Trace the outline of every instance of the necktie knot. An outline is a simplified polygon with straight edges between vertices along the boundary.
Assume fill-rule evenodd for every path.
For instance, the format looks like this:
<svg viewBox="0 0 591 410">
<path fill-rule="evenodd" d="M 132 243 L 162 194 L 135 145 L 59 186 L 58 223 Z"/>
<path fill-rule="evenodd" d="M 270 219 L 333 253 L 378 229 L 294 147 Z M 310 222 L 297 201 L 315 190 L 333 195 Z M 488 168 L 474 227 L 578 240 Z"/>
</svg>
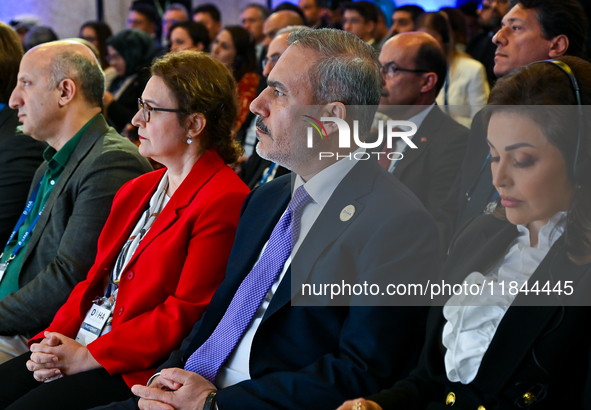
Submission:
<svg viewBox="0 0 591 410">
<path fill-rule="evenodd" d="M 306 190 L 303 185 L 296 189 L 291 200 L 289 205 L 291 209 L 293 214 L 300 214 L 304 207 L 309 203 L 313 201 L 313 200 Z"/>
<path fill-rule="evenodd" d="M 298 188 L 295 191 L 289 205 L 289 209 L 292 213 L 291 218 L 291 223 L 292 249 L 296 242 L 299 235 L 300 230 L 301 214 L 306 205 L 313 201 L 313 200 L 306 190 L 303 185 Z"/>
</svg>

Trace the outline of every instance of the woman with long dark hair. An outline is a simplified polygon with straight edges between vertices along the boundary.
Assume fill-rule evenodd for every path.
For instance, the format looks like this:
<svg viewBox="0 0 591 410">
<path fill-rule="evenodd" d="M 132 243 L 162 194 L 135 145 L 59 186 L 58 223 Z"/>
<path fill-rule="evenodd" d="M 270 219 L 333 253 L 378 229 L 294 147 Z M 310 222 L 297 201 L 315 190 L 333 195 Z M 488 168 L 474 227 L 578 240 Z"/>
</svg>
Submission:
<svg viewBox="0 0 591 410">
<path fill-rule="evenodd" d="M 239 112 L 235 127 L 235 131 L 239 130 L 245 120 L 249 112 L 250 104 L 256 96 L 258 86 L 260 78 L 256 73 L 256 58 L 253 38 L 247 30 L 239 26 L 226 26 L 218 35 L 213 43 L 212 50 L 212 56 L 224 64 L 232 72 L 237 83 L 237 87 L 239 99 Z"/>
<path fill-rule="evenodd" d="M 426 340 L 418 366 L 408 377 L 387 390 L 369 397 L 346 402 L 340 409 L 443 409 L 452 405 L 459 409 L 589 409 L 591 392 L 590 359 L 591 341 L 586 332 L 591 316 L 588 299 L 591 286 L 591 117 L 582 110 L 591 102 L 591 64 L 576 57 L 561 57 L 556 61 L 537 62 L 523 67 L 498 80 L 492 91 L 486 113 L 493 183 L 499 194 L 498 205 L 493 213 L 478 217 L 458 231 L 452 243 L 449 256 L 442 270 L 442 276 L 447 283 L 467 283 L 472 291 L 452 296 L 442 306 L 431 308 L 427 324 Z"/>
</svg>

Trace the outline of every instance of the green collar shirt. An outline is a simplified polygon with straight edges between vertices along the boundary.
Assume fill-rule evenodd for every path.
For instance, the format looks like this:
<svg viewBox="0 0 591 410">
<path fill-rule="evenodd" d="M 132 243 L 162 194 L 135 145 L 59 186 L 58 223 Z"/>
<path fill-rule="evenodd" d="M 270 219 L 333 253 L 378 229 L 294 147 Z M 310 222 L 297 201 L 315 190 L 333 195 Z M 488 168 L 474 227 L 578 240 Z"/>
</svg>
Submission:
<svg viewBox="0 0 591 410">
<path fill-rule="evenodd" d="M 7 245 L 3 253 L 1 260 L 2 263 L 6 262 L 21 239 L 37 217 L 39 213 L 47 203 L 50 196 L 78 143 L 87 129 L 100 114 L 98 114 L 90 120 L 58 151 L 57 151 L 49 145 L 43 153 L 43 157 L 48 164 L 48 167 L 41 181 L 36 200 L 31 211 L 27 216 L 24 222 L 14 237 Z M 27 237 L 18 252 L 9 264 L 3 277 L 0 283 L 0 299 L 9 294 L 19 290 L 18 281 L 25 253 L 32 234 L 32 231 Z"/>
</svg>

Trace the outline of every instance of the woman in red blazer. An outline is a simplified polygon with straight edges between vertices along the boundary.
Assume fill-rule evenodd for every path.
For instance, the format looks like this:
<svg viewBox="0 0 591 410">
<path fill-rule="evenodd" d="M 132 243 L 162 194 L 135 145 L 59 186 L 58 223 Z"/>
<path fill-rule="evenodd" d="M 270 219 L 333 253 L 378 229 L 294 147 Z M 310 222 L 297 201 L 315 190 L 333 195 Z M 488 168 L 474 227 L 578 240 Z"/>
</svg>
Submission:
<svg viewBox="0 0 591 410">
<path fill-rule="evenodd" d="M 240 150 L 230 136 L 236 116 L 235 81 L 224 66 L 205 54 L 187 51 L 158 59 L 152 66 L 152 76 L 145 89 L 133 122 L 139 129 L 140 153 L 164 164 L 166 168 L 140 177 L 124 185 L 115 197 L 111 213 L 99 238 L 97 257 L 85 281 L 77 285 L 46 331 L 38 334 L 29 342 L 31 351 L 6 363 L 0 373 L 0 408 L 29 408 L 84 409 L 133 396 L 129 387 L 135 384 L 145 384 L 160 362 L 178 347 L 205 310 L 215 290 L 223 278 L 234 237 L 241 205 L 248 192 L 247 188 L 227 165 L 238 158 Z"/>
</svg>

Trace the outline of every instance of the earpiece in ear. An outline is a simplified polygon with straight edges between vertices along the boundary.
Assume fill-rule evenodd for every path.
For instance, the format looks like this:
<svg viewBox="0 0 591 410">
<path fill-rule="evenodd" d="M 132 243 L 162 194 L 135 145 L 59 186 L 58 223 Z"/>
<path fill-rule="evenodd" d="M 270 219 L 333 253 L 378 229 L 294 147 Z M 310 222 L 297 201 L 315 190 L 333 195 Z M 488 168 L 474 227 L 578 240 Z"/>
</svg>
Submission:
<svg viewBox="0 0 591 410">
<path fill-rule="evenodd" d="M 579 153 L 585 148 L 580 146 L 583 142 L 582 137 L 584 135 L 584 121 L 582 105 L 579 86 L 575 76 L 571 68 L 564 62 L 560 60 L 550 59 L 533 63 L 533 64 L 548 63 L 556 67 L 568 76 L 576 99 L 578 111 L 578 121 L 577 138 L 573 164 L 572 168 L 568 172 L 569 176 L 571 176 L 575 186 L 577 186 L 584 175 L 585 169 L 585 164 L 579 160 Z"/>
</svg>

